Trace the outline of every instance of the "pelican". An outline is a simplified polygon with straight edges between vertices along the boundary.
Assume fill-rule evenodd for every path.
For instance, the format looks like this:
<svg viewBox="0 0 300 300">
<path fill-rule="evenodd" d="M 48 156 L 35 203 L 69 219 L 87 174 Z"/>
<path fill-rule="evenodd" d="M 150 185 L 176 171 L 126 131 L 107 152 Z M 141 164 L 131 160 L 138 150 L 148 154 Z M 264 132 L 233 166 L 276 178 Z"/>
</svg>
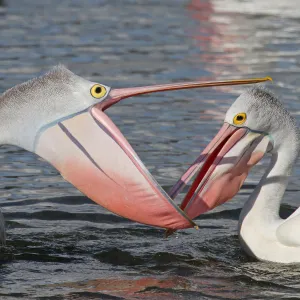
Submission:
<svg viewBox="0 0 300 300">
<path fill-rule="evenodd" d="M 0 126 L 1 130 L 0 145 L 8 144 L 17 146 L 34 153 L 43 158 L 55 167 L 62 175 L 68 181 L 88 197 L 112 212 L 138 222 L 154 226 L 175 229 L 197 226 L 172 200 L 150 174 L 135 152 L 120 131 L 104 111 L 124 98 L 155 92 L 214 86 L 247 84 L 265 81 L 270 78 L 225 81 L 215 82 L 191 82 L 119 89 L 112 89 L 105 85 L 87 80 L 76 75 L 63 66 L 57 66 L 44 75 L 9 89 L 0 96 Z M 0 214 L 0 241 L 5 242 L 4 221 Z"/>
<path fill-rule="evenodd" d="M 254 86 L 242 94 L 232 105 L 227 112 L 223 126 L 215 137 L 200 156 L 181 178 L 170 192 L 170 196 L 174 198 L 194 174 L 198 174 L 180 206 L 191 219 L 231 199 L 239 190 L 252 166 L 258 162 L 266 153 L 270 153 L 271 158 L 268 168 L 241 211 L 238 227 L 239 236 L 242 246 L 247 253 L 259 260 L 280 263 L 300 263 L 300 207 L 286 219 L 281 219 L 279 215 L 279 208 L 293 167 L 296 162 L 300 148 L 300 132 L 294 119 L 275 96 L 271 92 L 260 86 Z M 172 233 L 169 229 L 168 234 Z"/>
</svg>

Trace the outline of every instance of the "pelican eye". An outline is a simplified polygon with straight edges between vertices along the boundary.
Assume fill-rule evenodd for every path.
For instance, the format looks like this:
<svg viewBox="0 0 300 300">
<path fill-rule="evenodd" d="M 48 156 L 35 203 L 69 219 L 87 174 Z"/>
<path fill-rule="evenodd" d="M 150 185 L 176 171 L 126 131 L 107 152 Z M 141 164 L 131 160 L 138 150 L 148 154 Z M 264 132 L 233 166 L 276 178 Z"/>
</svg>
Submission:
<svg viewBox="0 0 300 300">
<path fill-rule="evenodd" d="M 246 113 L 239 113 L 234 117 L 233 122 L 236 125 L 241 125 L 245 123 L 246 119 L 247 118 Z"/>
<path fill-rule="evenodd" d="M 90 91 L 92 96 L 97 99 L 101 98 L 105 96 L 107 92 L 105 87 L 99 84 L 95 84 L 91 89 Z"/>
</svg>

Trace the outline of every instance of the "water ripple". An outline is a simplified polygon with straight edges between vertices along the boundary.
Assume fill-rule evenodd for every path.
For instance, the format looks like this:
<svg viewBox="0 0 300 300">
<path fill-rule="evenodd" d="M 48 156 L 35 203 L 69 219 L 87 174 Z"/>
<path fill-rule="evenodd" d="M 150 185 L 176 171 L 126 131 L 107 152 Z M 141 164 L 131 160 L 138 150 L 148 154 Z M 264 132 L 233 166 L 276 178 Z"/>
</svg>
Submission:
<svg viewBox="0 0 300 300">
<path fill-rule="evenodd" d="M 110 213 L 92 202 L 63 180 L 58 172 L 37 156 L 12 146 L 4 146 L 0 148 L 1 204 L 5 216 L 8 236 L 6 247 L 0 248 L 0 298 L 15 299 L 294 299 L 300 298 L 299 283 L 300 269 L 298 265 L 286 266 L 259 262 L 247 256 L 241 249 L 236 230 L 241 207 L 263 174 L 268 161 L 264 160 L 254 168 L 238 196 L 224 206 L 197 218 L 200 230 L 183 230 L 165 240 L 163 230 L 137 224 Z M 300 113 L 298 77 L 300 73 L 300 30 L 298 1 L 256 1 L 220 0 L 166 0 L 136 1 L 98 0 L 74 1 L 0 0 L 0 93 L 8 88 L 38 75 L 57 63 L 64 63 L 74 72 L 91 80 L 115 87 L 135 86 L 198 79 L 206 80 L 269 75 L 274 79 L 271 89 L 278 94 L 299 123 Z M 171 92 L 130 99 L 109 110 L 108 114 L 120 128 L 160 184 L 168 190 L 215 134 L 222 123 L 226 109 L 245 87 L 228 87 L 222 88 Z M 280 211 L 281 217 L 287 217 L 298 207 L 300 164 L 298 160 Z"/>
</svg>

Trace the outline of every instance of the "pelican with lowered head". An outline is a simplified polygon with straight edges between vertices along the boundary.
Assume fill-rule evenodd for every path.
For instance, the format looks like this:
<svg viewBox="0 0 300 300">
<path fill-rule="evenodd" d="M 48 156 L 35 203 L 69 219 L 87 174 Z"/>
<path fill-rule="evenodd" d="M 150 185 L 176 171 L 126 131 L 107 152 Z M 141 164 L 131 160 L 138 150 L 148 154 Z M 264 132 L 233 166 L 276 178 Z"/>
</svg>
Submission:
<svg viewBox="0 0 300 300">
<path fill-rule="evenodd" d="M 194 222 L 176 205 L 150 174 L 135 152 L 117 127 L 105 113 L 106 109 L 125 98 L 149 93 L 202 87 L 228 85 L 246 84 L 265 81 L 270 78 L 246 80 L 236 80 L 216 82 L 191 82 L 118 89 L 114 89 L 99 83 L 89 81 L 74 74 L 63 66 L 57 66 L 45 75 L 14 87 L 3 93 L 0 97 L 0 125 L 1 131 L 0 144 L 8 144 L 18 146 L 37 154 L 49 162 L 61 173 L 63 177 L 91 199 L 111 211 L 115 213 L 141 223 L 166 228 L 177 229 L 195 226 Z M 3 219 L 0 214 L 0 238 L 3 242 L 5 238 Z"/>
<path fill-rule="evenodd" d="M 260 260 L 282 263 L 300 263 L 300 207 L 286 219 L 279 218 L 279 207 L 287 185 L 289 177 L 298 157 L 300 148 L 300 132 L 294 119 L 275 96 L 263 87 L 254 86 L 239 97 L 227 111 L 224 123 L 220 131 L 204 151 L 201 156 L 187 171 L 173 188 L 170 195 L 174 198 L 191 177 L 196 174 L 196 178 L 180 206 L 189 217 L 193 218 L 231 199 L 239 190 L 252 166 L 258 162 L 267 152 L 271 154 L 271 158 L 268 168 L 243 208 L 240 216 L 238 228 L 241 243 L 246 252 Z"/>
</svg>

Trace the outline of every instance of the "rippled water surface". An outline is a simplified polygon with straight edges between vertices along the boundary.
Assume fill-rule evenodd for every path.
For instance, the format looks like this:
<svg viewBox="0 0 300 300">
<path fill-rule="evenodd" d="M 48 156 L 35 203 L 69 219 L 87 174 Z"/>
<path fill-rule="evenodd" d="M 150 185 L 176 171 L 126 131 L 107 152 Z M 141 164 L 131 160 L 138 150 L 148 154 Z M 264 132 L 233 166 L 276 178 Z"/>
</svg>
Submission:
<svg viewBox="0 0 300 300">
<path fill-rule="evenodd" d="M 0 149 L 1 205 L 7 224 L 8 246 L 0 249 L 0 299 L 276 299 L 298 299 L 300 295 L 300 267 L 257 262 L 249 257 L 241 250 L 236 230 L 240 209 L 264 171 L 267 160 L 254 169 L 240 192 L 230 203 L 198 218 L 199 230 L 184 230 L 165 240 L 162 230 L 137 224 L 112 214 L 94 204 L 61 178 L 55 170 L 36 156 L 13 147 L 4 146 Z M 42 73 L 58 63 L 63 63 L 80 76 L 115 87 L 120 87 L 198 79 L 223 79 L 271 75 L 275 81 L 269 88 L 276 92 L 296 118 L 300 121 L 299 81 L 300 77 L 300 1 L 174 0 L 125 0 L 49 1 L 27 0 L 0 0 L 0 92 Z M 127 100 L 109 110 L 109 114 L 129 140 L 149 169 L 167 191 L 221 126 L 225 111 L 244 88 L 231 88 L 195 90 L 158 94 Z M 296 164 L 281 211 L 287 214 L 299 205 L 300 165 Z"/>
</svg>

